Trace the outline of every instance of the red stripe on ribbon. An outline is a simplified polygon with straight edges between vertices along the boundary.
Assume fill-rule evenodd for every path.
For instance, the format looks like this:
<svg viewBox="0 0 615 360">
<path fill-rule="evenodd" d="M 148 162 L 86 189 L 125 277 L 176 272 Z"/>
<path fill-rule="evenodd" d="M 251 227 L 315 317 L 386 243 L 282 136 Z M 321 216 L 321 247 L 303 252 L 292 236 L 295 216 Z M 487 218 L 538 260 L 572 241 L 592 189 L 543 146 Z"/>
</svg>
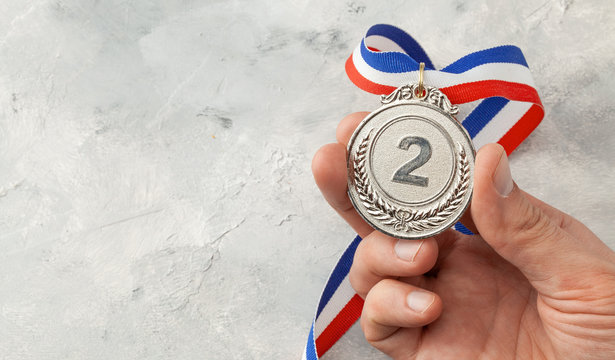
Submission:
<svg viewBox="0 0 615 360">
<path fill-rule="evenodd" d="M 508 155 L 509 155 L 520 145 L 523 140 L 527 138 L 540 123 L 544 115 L 544 111 L 542 107 L 536 104 L 531 107 L 498 142 L 500 144 L 504 147 Z"/>
<path fill-rule="evenodd" d="M 330 349 L 348 330 L 359 318 L 361 314 L 364 302 L 364 301 L 359 295 L 355 294 L 351 299 L 337 315 L 316 340 L 316 348 L 318 357 L 320 357 Z"/>
<path fill-rule="evenodd" d="M 346 62 L 345 67 L 346 72 L 351 81 L 358 87 L 370 93 L 380 95 L 385 94 L 389 94 L 394 91 L 396 87 L 384 85 L 379 84 L 372 82 L 361 75 L 356 68 L 352 59 L 352 54 Z"/>
<path fill-rule="evenodd" d="M 440 89 L 448 98 L 453 104 L 460 104 L 490 97 L 503 97 L 510 100 L 517 101 L 530 102 L 536 104 L 541 104 L 539 96 L 535 88 L 525 84 L 510 82 L 499 80 L 483 80 L 481 81 L 471 82 L 443 88 Z"/>
<path fill-rule="evenodd" d="M 461 104 L 485 98 L 499 96 L 515 101 L 531 102 L 541 106 L 540 98 L 536 90 L 529 85 L 499 80 L 484 80 L 474 82 L 461 84 L 440 89 L 449 99 L 454 104 Z M 397 87 L 374 83 L 359 73 L 355 66 L 351 55 L 346 62 L 345 67 L 348 76 L 353 83 L 360 88 L 368 92 L 375 94 L 389 94 L 394 91 Z"/>
</svg>

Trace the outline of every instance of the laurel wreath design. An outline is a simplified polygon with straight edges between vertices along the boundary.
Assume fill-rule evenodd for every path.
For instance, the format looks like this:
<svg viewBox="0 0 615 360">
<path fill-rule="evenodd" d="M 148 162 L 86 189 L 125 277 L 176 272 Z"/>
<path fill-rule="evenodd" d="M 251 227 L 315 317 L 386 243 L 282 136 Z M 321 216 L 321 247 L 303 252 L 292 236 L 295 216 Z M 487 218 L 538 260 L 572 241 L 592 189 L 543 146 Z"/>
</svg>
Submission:
<svg viewBox="0 0 615 360">
<path fill-rule="evenodd" d="M 372 186 L 366 171 L 366 156 L 370 134 L 368 134 L 359 145 L 353 162 L 354 166 L 354 184 L 360 200 L 370 214 L 383 225 L 393 226 L 396 231 L 410 232 L 427 230 L 439 226 L 461 206 L 463 198 L 469 187 L 470 175 L 469 162 L 464 149 L 460 144 L 457 156 L 457 167 L 456 184 L 453 191 L 434 207 L 421 210 L 406 210 L 389 203 L 386 199 L 382 198 Z"/>
</svg>

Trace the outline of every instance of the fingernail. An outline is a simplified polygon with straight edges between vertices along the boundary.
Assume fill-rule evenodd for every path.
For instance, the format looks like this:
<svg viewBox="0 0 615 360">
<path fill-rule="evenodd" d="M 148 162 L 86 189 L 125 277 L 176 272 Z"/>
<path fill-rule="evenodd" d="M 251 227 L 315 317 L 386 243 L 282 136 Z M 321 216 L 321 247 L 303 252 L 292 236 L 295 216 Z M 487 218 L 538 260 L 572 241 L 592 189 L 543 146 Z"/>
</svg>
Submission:
<svg viewBox="0 0 615 360">
<path fill-rule="evenodd" d="M 417 290 L 410 293 L 407 297 L 407 304 L 413 311 L 421 313 L 426 311 L 431 305 L 434 302 L 435 298 L 433 294 L 425 291 Z"/>
<path fill-rule="evenodd" d="M 508 196 L 513 189 L 513 182 L 509 165 L 508 158 L 504 152 L 503 152 L 498 165 L 494 173 L 493 177 L 493 181 L 497 191 L 502 196 Z"/>
<path fill-rule="evenodd" d="M 414 262 L 415 258 L 423 244 L 424 240 L 417 241 L 411 240 L 398 240 L 394 248 L 396 255 L 401 259 L 407 261 Z"/>
</svg>

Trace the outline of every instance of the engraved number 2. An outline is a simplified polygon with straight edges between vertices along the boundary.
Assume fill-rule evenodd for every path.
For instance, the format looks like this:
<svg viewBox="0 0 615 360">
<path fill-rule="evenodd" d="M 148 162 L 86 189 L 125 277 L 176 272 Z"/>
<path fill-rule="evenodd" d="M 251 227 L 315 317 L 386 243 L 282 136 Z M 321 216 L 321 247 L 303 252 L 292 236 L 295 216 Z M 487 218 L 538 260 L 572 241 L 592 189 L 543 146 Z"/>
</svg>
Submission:
<svg viewBox="0 0 615 360">
<path fill-rule="evenodd" d="M 415 170 L 422 166 L 431 158 L 432 152 L 431 145 L 425 138 L 413 136 L 407 136 L 402 139 L 399 144 L 398 147 L 403 150 L 408 150 L 413 145 L 417 145 L 421 148 L 419 154 L 414 158 L 400 167 L 395 173 L 392 180 L 395 182 L 409 184 L 423 187 L 427 187 L 429 179 L 426 177 L 410 174 Z"/>
</svg>

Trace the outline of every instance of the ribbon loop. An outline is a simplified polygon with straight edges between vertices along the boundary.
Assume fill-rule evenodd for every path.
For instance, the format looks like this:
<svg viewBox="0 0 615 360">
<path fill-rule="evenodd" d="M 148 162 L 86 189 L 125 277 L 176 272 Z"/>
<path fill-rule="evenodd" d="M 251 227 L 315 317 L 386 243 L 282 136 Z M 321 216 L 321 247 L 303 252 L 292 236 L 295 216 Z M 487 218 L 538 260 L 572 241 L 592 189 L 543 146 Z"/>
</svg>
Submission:
<svg viewBox="0 0 615 360">
<path fill-rule="evenodd" d="M 474 109 L 478 114 L 471 114 L 460 120 L 466 128 L 472 128 L 476 134 L 473 138 L 475 147 L 479 148 L 490 142 L 499 142 L 509 154 L 537 127 L 545 114 L 529 68 L 521 50 L 517 46 L 505 45 L 479 51 L 466 55 L 440 70 L 435 69 L 426 53 L 413 38 L 402 30 L 393 26 L 379 24 L 369 29 L 366 35 L 346 62 L 346 71 L 351 81 L 360 88 L 373 94 L 388 94 L 401 85 L 418 82 L 420 62 L 425 62 L 425 84 L 439 88 L 454 105 L 480 101 Z M 492 98 L 500 98 L 500 100 L 485 101 Z M 504 101 L 504 106 L 498 106 Z"/>
</svg>

